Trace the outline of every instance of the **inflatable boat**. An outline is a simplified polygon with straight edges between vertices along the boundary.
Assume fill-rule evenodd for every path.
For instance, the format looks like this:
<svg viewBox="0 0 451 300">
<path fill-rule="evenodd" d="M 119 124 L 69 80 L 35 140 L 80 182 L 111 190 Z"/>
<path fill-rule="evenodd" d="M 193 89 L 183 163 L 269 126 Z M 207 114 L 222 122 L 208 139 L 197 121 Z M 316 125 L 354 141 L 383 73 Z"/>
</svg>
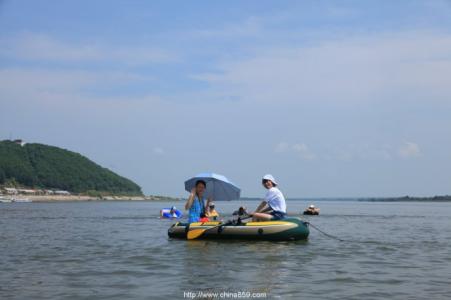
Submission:
<svg viewBox="0 0 451 300">
<path fill-rule="evenodd" d="M 317 211 L 305 210 L 303 213 L 303 215 L 319 215 L 319 211 Z"/>
<path fill-rule="evenodd" d="M 168 236 L 171 238 L 187 239 L 187 234 L 190 230 L 199 229 L 206 229 L 198 239 L 228 239 L 251 240 L 273 240 L 277 241 L 290 240 L 298 240 L 307 239 L 309 232 L 308 223 L 302 221 L 296 218 L 288 218 L 283 220 L 271 221 L 251 222 L 236 224 L 230 221 L 225 223 L 212 221 L 201 223 L 203 222 L 186 223 L 178 222 L 172 225 L 168 230 Z"/>
<path fill-rule="evenodd" d="M 161 218 L 172 219 L 178 219 L 182 217 L 183 215 L 181 211 L 177 209 L 174 208 L 173 212 L 174 210 L 175 215 L 172 215 L 171 212 L 171 208 L 164 208 L 160 210 L 160 216 Z"/>
<path fill-rule="evenodd" d="M 316 205 L 310 204 L 308 208 L 304 210 L 303 214 L 306 215 L 319 215 L 320 209 L 316 207 L 314 206 Z"/>
</svg>

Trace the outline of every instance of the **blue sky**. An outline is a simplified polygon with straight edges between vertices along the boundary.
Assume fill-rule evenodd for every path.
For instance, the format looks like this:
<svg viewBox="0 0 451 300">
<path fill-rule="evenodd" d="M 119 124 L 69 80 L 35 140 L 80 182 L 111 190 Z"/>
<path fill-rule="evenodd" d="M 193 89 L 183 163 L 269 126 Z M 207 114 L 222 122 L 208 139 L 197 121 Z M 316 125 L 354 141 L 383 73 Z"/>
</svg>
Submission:
<svg viewBox="0 0 451 300">
<path fill-rule="evenodd" d="M 451 1 L 104 1 L 0 1 L 0 138 L 22 138 L 27 141 L 51 144 L 76 151 L 113 170 L 136 181 L 149 194 L 184 195 L 183 180 L 204 170 L 225 174 L 242 187 L 244 196 L 261 196 L 260 176 L 271 172 L 280 182 L 281 188 L 288 197 L 343 197 L 451 194 Z"/>
</svg>

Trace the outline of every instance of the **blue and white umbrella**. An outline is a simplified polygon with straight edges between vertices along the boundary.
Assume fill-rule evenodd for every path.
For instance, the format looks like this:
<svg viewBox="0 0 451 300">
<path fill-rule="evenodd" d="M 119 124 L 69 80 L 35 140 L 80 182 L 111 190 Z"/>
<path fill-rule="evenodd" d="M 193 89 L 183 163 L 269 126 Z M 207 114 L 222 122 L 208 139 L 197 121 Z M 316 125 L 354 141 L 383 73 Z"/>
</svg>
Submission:
<svg viewBox="0 0 451 300">
<path fill-rule="evenodd" d="M 195 187 L 195 183 L 199 180 L 202 180 L 206 182 L 206 192 L 205 197 L 211 197 L 215 201 L 232 200 L 236 200 L 240 198 L 240 188 L 230 181 L 224 176 L 219 174 L 211 173 L 201 173 L 186 181 L 185 182 L 185 190 L 189 192 Z"/>
</svg>

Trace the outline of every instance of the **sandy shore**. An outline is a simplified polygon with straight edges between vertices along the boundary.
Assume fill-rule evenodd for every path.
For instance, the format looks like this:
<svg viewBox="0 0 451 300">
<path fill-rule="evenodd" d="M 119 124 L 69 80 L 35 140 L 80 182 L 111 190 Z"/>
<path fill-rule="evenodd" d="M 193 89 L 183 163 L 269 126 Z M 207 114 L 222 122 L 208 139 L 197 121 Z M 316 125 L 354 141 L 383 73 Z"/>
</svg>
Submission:
<svg viewBox="0 0 451 300">
<path fill-rule="evenodd" d="M 76 201 L 179 201 L 179 198 L 175 198 L 160 196 L 106 196 L 101 198 L 83 195 L 16 195 L 15 198 L 18 199 L 28 199 L 34 202 L 53 202 Z"/>
</svg>

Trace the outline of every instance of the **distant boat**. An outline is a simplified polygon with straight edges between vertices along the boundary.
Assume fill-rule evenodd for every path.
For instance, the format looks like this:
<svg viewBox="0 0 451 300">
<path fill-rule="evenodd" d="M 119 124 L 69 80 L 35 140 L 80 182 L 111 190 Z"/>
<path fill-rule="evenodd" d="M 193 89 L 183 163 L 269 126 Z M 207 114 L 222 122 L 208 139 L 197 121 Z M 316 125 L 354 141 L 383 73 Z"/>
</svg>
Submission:
<svg viewBox="0 0 451 300">
<path fill-rule="evenodd" d="M 304 210 L 303 214 L 306 215 L 319 215 L 319 213 L 320 209 L 316 207 L 312 204 L 308 207 L 308 208 Z"/>
<path fill-rule="evenodd" d="M 182 217 L 183 215 L 183 213 L 174 206 L 170 208 L 164 208 L 160 210 L 160 218 L 173 219 L 178 219 Z M 172 214 L 171 212 L 172 209 Z"/>
<path fill-rule="evenodd" d="M 0 196 L 0 203 L 11 203 L 12 201 L 12 199 L 3 197 Z"/>
<path fill-rule="evenodd" d="M 27 198 L 22 198 L 20 199 L 12 199 L 12 202 L 23 203 L 29 203 L 33 201 Z"/>
</svg>

